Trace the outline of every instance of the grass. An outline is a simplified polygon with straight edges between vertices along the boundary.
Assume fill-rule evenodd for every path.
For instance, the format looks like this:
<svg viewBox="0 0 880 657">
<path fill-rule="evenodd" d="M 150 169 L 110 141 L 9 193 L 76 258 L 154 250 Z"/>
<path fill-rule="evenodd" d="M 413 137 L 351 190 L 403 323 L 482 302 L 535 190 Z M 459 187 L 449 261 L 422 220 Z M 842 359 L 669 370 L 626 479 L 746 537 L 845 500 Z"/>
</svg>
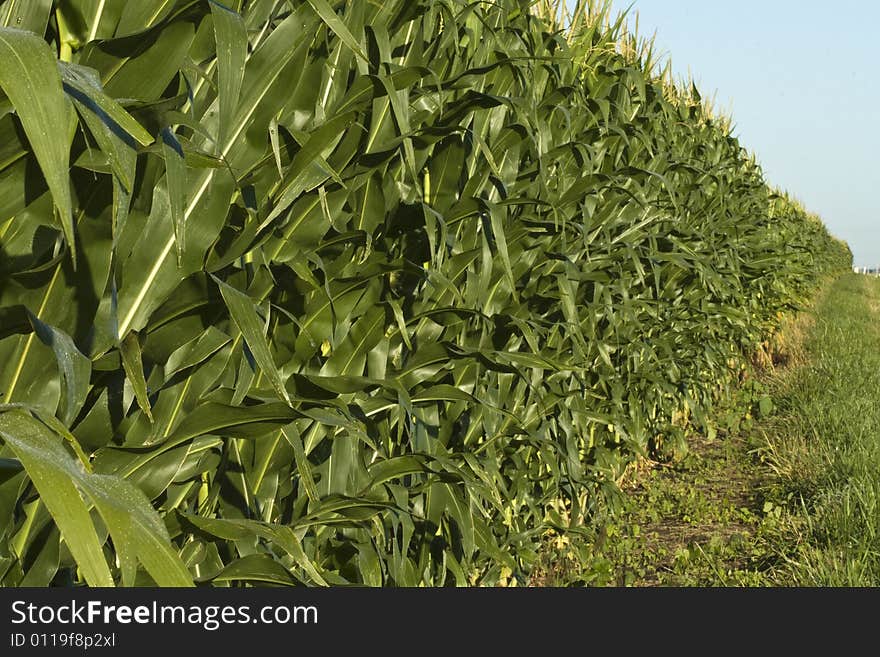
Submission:
<svg viewBox="0 0 880 657">
<path fill-rule="evenodd" d="M 757 376 L 747 378 L 735 398 L 718 415 L 715 436 L 692 436 L 690 452 L 674 463 L 646 463 L 627 485 L 620 512 L 610 518 L 598 535 L 578 546 L 558 539 L 549 545 L 547 560 L 535 583 L 654 586 L 876 586 L 880 581 L 880 406 L 880 280 L 847 274 L 827 286 L 813 309 L 790 321 L 763 358 L 756 359 Z"/>
<path fill-rule="evenodd" d="M 776 436 L 767 442 L 766 458 L 776 477 L 796 502 L 789 512 L 798 542 L 779 569 L 778 582 L 812 586 L 877 586 L 880 582 L 880 407 L 877 402 L 880 380 L 880 280 L 850 274 L 837 281 L 821 306 L 819 316 L 806 347 L 811 356 L 809 367 L 802 368 L 793 379 L 784 399 L 783 413 L 770 422 Z"/>
</svg>

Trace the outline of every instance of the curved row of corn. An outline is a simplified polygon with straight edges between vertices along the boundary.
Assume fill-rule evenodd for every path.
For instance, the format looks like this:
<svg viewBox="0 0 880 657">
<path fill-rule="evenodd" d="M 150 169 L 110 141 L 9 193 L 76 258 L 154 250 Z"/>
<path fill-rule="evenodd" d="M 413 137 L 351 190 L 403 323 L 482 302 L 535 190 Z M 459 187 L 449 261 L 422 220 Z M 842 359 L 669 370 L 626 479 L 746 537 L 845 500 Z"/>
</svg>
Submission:
<svg viewBox="0 0 880 657">
<path fill-rule="evenodd" d="M 417 0 L 236 0 L 228 6 L 205 0 L 7 2 L 0 8 L 0 259 L 0 582 L 7 585 L 244 583 L 492 584 L 503 569 L 527 573 L 546 529 L 579 531 L 606 502 L 624 465 L 665 441 L 681 440 L 683 415 L 699 423 L 730 382 L 738 362 L 826 273 L 849 264 L 850 252 L 798 205 L 768 188 L 756 163 L 691 91 L 671 86 L 625 48 L 600 11 L 582 14 L 576 34 L 557 30 L 522 1 Z"/>
</svg>

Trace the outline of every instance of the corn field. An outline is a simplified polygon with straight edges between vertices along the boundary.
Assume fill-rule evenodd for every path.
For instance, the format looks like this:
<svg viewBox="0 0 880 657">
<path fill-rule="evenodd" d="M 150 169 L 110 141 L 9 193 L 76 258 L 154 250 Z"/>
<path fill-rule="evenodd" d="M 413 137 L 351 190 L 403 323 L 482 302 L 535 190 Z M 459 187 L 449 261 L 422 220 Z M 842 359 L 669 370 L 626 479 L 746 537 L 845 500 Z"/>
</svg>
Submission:
<svg viewBox="0 0 880 657">
<path fill-rule="evenodd" d="M 548 531 L 587 541 L 592 522 L 612 509 L 621 474 L 638 458 L 685 447 L 687 430 L 705 428 L 713 405 L 735 385 L 741 363 L 825 275 L 851 266 L 850 250 L 796 202 L 769 186 L 757 164 L 691 84 L 677 83 L 654 63 L 651 48 L 610 15 L 607 3 L 582 3 L 568 16 L 554 3 L 519 0 L 138 0 L 6 0 L 0 4 L 0 457 L 0 584 L 7 586 L 488 585 L 531 572 Z"/>
</svg>

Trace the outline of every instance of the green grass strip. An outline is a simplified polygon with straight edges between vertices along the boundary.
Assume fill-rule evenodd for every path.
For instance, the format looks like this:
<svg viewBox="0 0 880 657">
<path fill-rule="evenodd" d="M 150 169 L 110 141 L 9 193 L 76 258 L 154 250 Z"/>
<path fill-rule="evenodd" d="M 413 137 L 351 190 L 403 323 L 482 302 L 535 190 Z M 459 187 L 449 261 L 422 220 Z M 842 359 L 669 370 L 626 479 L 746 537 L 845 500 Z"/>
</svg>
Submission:
<svg viewBox="0 0 880 657">
<path fill-rule="evenodd" d="M 880 582 L 880 391 L 880 280 L 849 274 L 836 281 L 817 309 L 817 319 L 806 345 L 810 365 L 798 370 L 783 403 L 784 430 L 769 440 L 769 462 L 796 504 L 793 508 L 792 527 L 796 546 L 774 579 L 781 584 L 813 586 L 877 586 Z"/>
</svg>

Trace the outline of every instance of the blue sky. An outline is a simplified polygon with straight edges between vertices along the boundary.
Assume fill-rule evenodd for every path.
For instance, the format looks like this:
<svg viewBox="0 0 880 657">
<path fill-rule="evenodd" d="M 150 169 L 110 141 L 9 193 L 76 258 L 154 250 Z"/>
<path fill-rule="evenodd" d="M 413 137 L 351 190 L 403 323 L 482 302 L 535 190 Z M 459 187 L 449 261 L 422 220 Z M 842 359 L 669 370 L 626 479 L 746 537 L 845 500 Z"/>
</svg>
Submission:
<svg viewBox="0 0 880 657">
<path fill-rule="evenodd" d="M 857 265 L 880 265 L 880 84 L 876 81 L 880 48 L 875 31 L 880 23 L 880 3 L 869 0 L 762 0 L 738 0 L 734 3 L 700 0 L 635 0 L 634 9 L 640 16 L 640 33 L 648 35 L 656 31 L 658 51 L 669 56 L 678 77 L 692 73 L 704 97 L 715 95 L 717 105 L 733 118 L 736 134 L 746 148 L 755 153 L 770 183 L 791 193 L 825 221 L 832 233 L 850 243 Z M 628 8 L 631 0 L 612 0 L 616 11 Z"/>
</svg>

